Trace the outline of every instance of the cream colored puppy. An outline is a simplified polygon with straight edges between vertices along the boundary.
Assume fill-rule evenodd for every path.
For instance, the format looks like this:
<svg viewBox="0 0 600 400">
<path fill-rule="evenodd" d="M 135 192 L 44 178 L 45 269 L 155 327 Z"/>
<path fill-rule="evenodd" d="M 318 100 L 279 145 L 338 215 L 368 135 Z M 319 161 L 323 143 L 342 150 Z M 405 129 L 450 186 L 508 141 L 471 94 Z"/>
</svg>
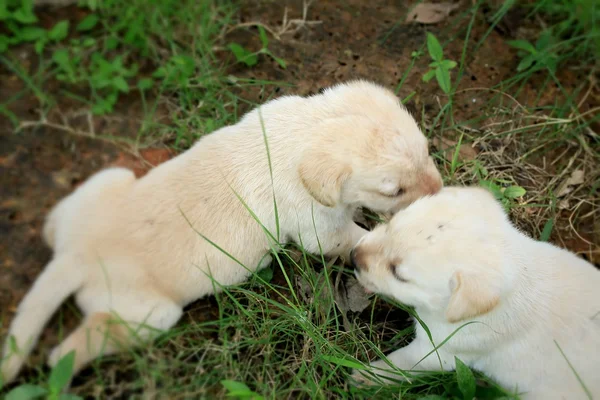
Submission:
<svg viewBox="0 0 600 400">
<path fill-rule="evenodd" d="M 150 171 L 145 177 L 137 180 L 131 171 L 118 168 L 100 172 L 58 204 L 50 214 L 44 229 L 44 238 L 54 250 L 54 257 L 22 302 L 8 333 L 15 336 L 19 352 L 15 354 L 7 341 L 2 373 L 6 381 L 14 378 L 50 316 L 69 295 L 73 294 L 86 317 L 79 327 L 50 354 L 49 364 L 54 365 L 62 355 L 76 349 L 75 371 L 99 355 L 114 353 L 125 347 L 135 345 L 134 338 L 149 340 L 159 331 L 172 327 L 179 319 L 186 304 L 219 290 L 220 286 L 242 283 L 254 271 L 270 263 L 269 252 L 276 241 L 301 243 L 307 251 L 318 253 L 320 248 L 327 255 L 349 255 L 350 249 L 366 232 L 352 221 L 353 212 L 361 205 L 383 213 L 398 210 L 421 196 L 437 192 L 443 183 L 428 153 L 427 142 L 414 121 L 391 91 L 367 82 L 357 81 L 327 89 L 323 94 L 306 98 L 290 96 L 271 101 L 243 117 L 238 124 L 224 128 L 202 138 L 188 151 Z M 275 194 L 277 204 L 279 231 L 278 239 L 273 198 Z M 272 165 L 271 173 L 266 143 Z"/>
<path fill-rule="evenodd" d="M 414 306 L 419 316 L 430 330 L 435 344 L 439 345 L 461 326 L 473 321 L 478 321 L 462 328 L 439 349 L 440 363 L 435 352 L 424 359 L 433 347 L 424 329 L 417 323 L 415 340 L 407 346 L 390 354 L 387 358 L 400 370 L 453 370 L 456 356 L 471 367 L 482 372 L 508 389 L 515 389 L 528 399 L 587 399 L 586 391 L 577 377 L 576 372 L 594 398 L 600 398 L 600 273 L 594 266 L 571 253 L 550 244 L 536 241 L 518 231 L 509 221 L 500 204 L 485 190 L 478 188 L 448 188 L 434 196 L 423 198 L 396 215 L 389 224 L 379 226 L 361 239 L 352 253 L 358 279 L 369 290 L 387 295 L 402 303 Z M 394 376 L 385 362 L 381 360 L 373 363 L 373 367 L 389 369 L 376 374 Z"/>
</svg>

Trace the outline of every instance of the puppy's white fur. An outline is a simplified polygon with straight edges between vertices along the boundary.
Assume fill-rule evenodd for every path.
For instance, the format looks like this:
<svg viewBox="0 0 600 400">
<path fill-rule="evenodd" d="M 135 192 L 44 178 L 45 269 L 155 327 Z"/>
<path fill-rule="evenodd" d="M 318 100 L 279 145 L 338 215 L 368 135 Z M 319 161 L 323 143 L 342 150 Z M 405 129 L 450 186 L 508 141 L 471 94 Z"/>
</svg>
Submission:
<svg viewBox="0 0 600 400">
<path fill-rule="evenodd" d="M 138 181 L 130 170 L 116 168 L 99 172 L 54 208 L 44 228 L 44 237 L 54 251 L 54 257 L 22 302 L 9 330 L 21 352 L 13 355 L 8 340 L 4 350 L 6 359 L 2 365 L 4 379 L 10 381 L 14 378 L 50 316 L 69 295 L 75 293 L 77 303 L 86 316 L 82 324 L 51 353 L 49 364 L 54 365 L 61 355 L 76 349 L 75 371 L 101 354 L 109 354 L 134 344 L 134 337 L 149 340 L 159 330 L 168 329 L 178 321 L 186 304 L 214 292 L 219 286 L 241 283 L 255 270 L 269 264 L 273 240 L 265 233 L 265 229 L 276 235 L 273 194 L 277 202 L 281 242 L 300 241 L 306 250 L 317 253 L 321 248 L 326 255 L 346 255 L 365 232 L 351 220 L 355 210 L 361 205 L 384 213 L 400 209 L 419 197 L 438 191 L 442 185 L 440 176 L 428 154 L 427 142 L 414 121 L 390 91 L 370 83 L 358 81 L 330 88 L 320 95 L 306 98 L 290 96 L 271 101 L 243 117 L 239 123 L 204 137 L 188 151 L 154 169 Z M 265 141 L 272 161 L 272 181 Z M 248 209 L 252 211 L 263 226 L 256 221 Z"/>
<path fill-rule="evenodd" d="M 471 367 L 482 372 L 510 390 L 515 389 L 528 399 L 587 399 L 586 394 L 571 367 L 570 363 L 594 397 L 600 397 L 600 272 L 591 264 L 569 252 L 549 244 L 532 240 L 512 226 L 502 208 L 488 192 L 479 188 L 461 188 L 447 187 L 435 196 L 423 198 L 396 215 L 388 225 L 381 225 L 361 239 L 353 252 L 359 281 L 370 290 L 387 295 L 402 303 L 415 306 L 417 313 L 430 330 L 435 344 L 439 345 L 457 329 L 468 322 L 480 321 L 464 327 L 439 349 L 442 367 L 435 353 L 418 362 L 433 349 L 425 330 L 417 323 L 415 340 L 406 347 L 391 353 L 387 358 L 398 368 L 404 370 L 452 370 L 455 366 L 455 356 Z M 383 360 L 372 363 L 374 367 L 390 369 Z M 392 372 L 384 371 L 383 376 L 392 376 Z"/>
</svg>

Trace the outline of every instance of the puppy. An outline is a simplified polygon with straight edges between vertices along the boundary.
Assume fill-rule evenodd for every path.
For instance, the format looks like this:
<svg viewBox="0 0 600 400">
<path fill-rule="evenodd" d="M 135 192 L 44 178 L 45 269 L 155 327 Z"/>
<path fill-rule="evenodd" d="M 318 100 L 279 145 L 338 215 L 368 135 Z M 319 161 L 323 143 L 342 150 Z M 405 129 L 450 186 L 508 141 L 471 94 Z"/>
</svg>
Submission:
<svg viewBox="0 0 600 400">
<path fill-rule="evenodd" d="M 20 305 L 8 333 L 16 338 L 17 352 L 6 341 L 2 371 L 5 381 L 10 381 L 15 377 L 49 318 L 67 297 L 73 293 L 85 316 L 80 326 L 50 353 L 49 364 L 54 365 L 62 356 L 75 349 L 75 372 L 101 354 L 111 354 L 153 337 L 178 322 L 184 306 L 225 286 L 243 283 L 254 271 L 270 264 L 269 252 L 279 243 L 298 242 L 309 252 L 348 256 L 353 245 L 367 232 L 353 222 L 352 217 L 357 207 L 366 207 L 376 211 L 391 212 L 404 207 L 419 197 L 437 192 L 442 186 L 441 178 L 428 154 L 427 142 L 414 121 L 391 92 L 372 83 L 357 81 L 326 89 L 323 94 L 306 98 L 290 96 L 271 101 L 247 114 L 236 125 L 223 128 L 200 139 L 191 149 L 154 169 L 138 181 L 130 170 L 117 168 L 105 170 L 92 177 L 51 211 L 42 232 L 55 255 Z"/>
<path fill-rule="evenodd" d="M 451 370 L 455 368 L 455 356 L 471 367 L 482 372 L 508 389 L 517 390 L 525 399 L 587 399 L 586 390 L 596 398 L 600 398 L 600 272 L 594 266 L 573 254 L 547 243 L 535 241 L 517 230 L 509 221 L 500 204 L 485 189 L 447 187 L 436 195 L 419 200 L 393 217 L 389 224 L 379 226 L 361 239 L 351 254 L 359 282 L 369 290 L 387 295 L 404 304 L 412 305 L 433 336 L 433 342 L 438 345 L 460 328 L 438 351 L 440 362 L 424 329 L 418 323 L 415 340 L 406 347 L 391 353 L 388 358 L 394 366 L 402 370 Z M 389 377 L 394 375 L 387 363 L 382 360 L 370 364 L 385 371 L 374 373 Z"/>
</svg>

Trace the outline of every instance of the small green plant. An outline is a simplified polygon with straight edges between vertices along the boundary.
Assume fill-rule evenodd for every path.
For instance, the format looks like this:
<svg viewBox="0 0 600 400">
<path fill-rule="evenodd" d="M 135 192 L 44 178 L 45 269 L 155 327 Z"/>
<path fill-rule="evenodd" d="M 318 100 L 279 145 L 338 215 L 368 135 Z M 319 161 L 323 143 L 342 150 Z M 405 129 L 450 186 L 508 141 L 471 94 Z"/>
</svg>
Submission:
<svg viewBox="0 0 600 400">
<path fill-rule="evenodd" d="M 457 63 L 455 61 L 444 59 L 442 46 L 434 35 L 430 33 L 427 33 L 427 46 L 429 54 L 433 61 L 429 66 L 431 69 L 423 75 L 423 81 L 428 82 L 435 76 L 440 87 L 445 94 L 450 94 L 451 88 L 450 70 L 456 67 Z"/>
<path fill-rule="evenodd" d="M 82 54 L 83 50 L 93 44 L 92 42 L 85 43 L 78 40 L 73 40 L 69 49 L 60 49 L 55 51 L 52 58 L 58 68 L 57 79 L 73 84 L 88 82 L 92 90 L 94 101 L 92 108 L 93 114 L 104 114 L 112 111 L 120 93 L 126 93 L 130 91 L 127 79 L 137 75 L 137 65 L 125 66 L 122 56 L 117 56 L 110 60 L 106 59 L 98 52 L 92 53 L 89 65 L 84 64 Z"/>
<path fill-rule="evenodd" d="M 73 350 L 60 360 L 52 370 L 48 379 L 45 385 L 27 384 L 23 384 L 13 389 L 6 395 L 5 400 L 31 400 L 43 398 L 50 400 L 71 400 L 82 399 L 81 397 L 66 393 L 62 393 L 68 384 L 72 376 L 75 354 Z"/>
<path fill-rule="evenodd" d="M 264 397 L 253 391 L 244 383 L 231 380 L 224 380 L 220 383 L 228 390 L 227 397 L 239 399 L 256 400 L 263 400 Z"/>
<path fill-rule="evenodd" d="M 278 63 L 282 68 L 286 68 L 286 64 L 284 60 L 275 56 L 268 48 L 269 41 L 265 29 L 259 25 L 258 27 L 262 48 L 255 52 L 249 51 L 239 44 L 235 43 L 230 43 L 228 46 L 235 57 L 237 62 L 246 64 L 248 67 L 252 67 L 258 63 L 258 55 L 264 54 L 270 57 Z"/>
<path fill-rule="evenodd" d="M 524 40 L 518 40 L 508 41 L 509 45 L 520 50 L 521 60 L 517 67 L 518 72 L 529 70 L 533 72 L 546 68 L 553 73 L 555 73 L 559 58 L 556 45 L 557 41 L 551 30 L 545 30 L 540 36 L 534 45 L 528 41 Z"/>
<path fill-rule="evenodd" d="M 487 188 L 492 193 L 496 199 L 502 203 L 506 210 L 510 210 L 515 203 L 517 199 L 523 197 L 526 193 L 526 189 L 520 186 L 511 184 L 512 182 L 502 179 L 489 180 L 485 179 L 479 181 L 480 186 Z"/>
<path fill-rule="evenodd" d="M 168 60 L 164 65 L 160 67 L 153 73 L 153 77 L 156 78 L 161 79 L 167 87 L 175 88 L 188 87 L 190 84 L 190 80 L 194 77 L 196 70 L 194 59 L 186 55 L 175 55 Z"/>
<path fill-rule="evenodd" d="M 33 11 L 33 0 L 11 1 L 4 0 L 0 2 L 0 21 L 7 27 L 10 32 L 9 36 L 0 34 L 0 53 L 4 52 L 11 46 L 27 42 L 33 42 L 36 53 L 40 54 L 49 42 L 58 42 L 64 39 L 68 35 L 69 29 L 69 21 L 64 20 L 58 22 L 49 30 L 34 25 L 39 21 Z"/>
<path fill-rule="evenodd" d="M 476 382 L 473 374 L 469 367 L 464 364 L 459 358 L 455 357 L 456 373 L 456 377 L 459 389 L 463 396 L 464 400 L 471 400 L 475 397 L 476 391 Z"/>
</svg>

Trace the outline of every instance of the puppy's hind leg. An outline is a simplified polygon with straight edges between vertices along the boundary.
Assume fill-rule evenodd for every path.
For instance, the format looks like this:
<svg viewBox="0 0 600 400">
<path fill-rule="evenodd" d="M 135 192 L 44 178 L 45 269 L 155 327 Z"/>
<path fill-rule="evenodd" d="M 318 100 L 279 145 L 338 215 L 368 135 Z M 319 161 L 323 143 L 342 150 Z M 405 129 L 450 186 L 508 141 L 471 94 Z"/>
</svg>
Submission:
<svg viewBox="0 0 600 400">
<path fill-rule="evenodd" d="M 98 312 L 88 315 L 77 329 L 68 336 L 60 345 L 53 349 L 49 357 L 48 364 L 52 367 L 64 356 L 70 352 L 75 350 L 75 359 L 73 369 L 74 375 L 96 358 L 118 353 L 143 344 L 151 340 L 163 331 L 169 329 L 178 321 L 182 314 L 182 308 L 169 300 L 165 299 L 163 303 L 157 303 L 153 309 L 140 310 L 137 305 L 131 305 L 131 308 L 136 308 L 136 320 L 126 315 L 113 314 L 106 312 Z M 124 314 L 131 314 L 131 310 L 127 310 Z"/>
<path fill-rule="evenodd" d="M 38 278 L 19 306 L 15 317 L 11 324 L 4 346 L 1 373 L 6 384 L 15 378 L 26 358 L 34 347 L 43 328 L 54 312 L 68 296 L 77 291 L 82 282 L 82 277 L 77 260 L 65 254 L 56 258 L 49 263 L 43 272 Z M 13 349 L 13 344 L 16 344 L 17 349 Z"/>
</svg>

